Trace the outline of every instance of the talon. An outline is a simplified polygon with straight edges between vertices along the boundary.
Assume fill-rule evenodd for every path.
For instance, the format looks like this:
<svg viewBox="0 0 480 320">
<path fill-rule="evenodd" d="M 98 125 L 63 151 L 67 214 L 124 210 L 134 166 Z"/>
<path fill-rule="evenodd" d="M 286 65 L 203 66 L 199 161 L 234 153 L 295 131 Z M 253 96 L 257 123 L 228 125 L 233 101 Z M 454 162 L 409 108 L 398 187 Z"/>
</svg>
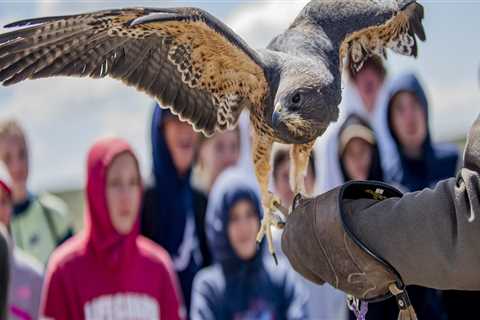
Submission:
<svg viewBox="0 0 480 320">
<path fill-rule="evenodd" d="M 285 207 L 278 201 L 274 200 L 273 202 L 273 206 L 278 210 L 286 217 L 290 214 L 289 209 Z"/>
<path fill-rule="evenodd" d="M 274 214 L 272 214 L 272 225 L 279 229 L 283 229 L 284 228 L 286 224 L 285 222 L 280 215 Z"/>
<path fill-rule="evenodd" d="M 265 218 L 263 218 L 261 224 L 261 226 L 256 238 L 256 242 L 259 244 L 260 244 L 262 240 L 265 235 L 265 229 L 266 223 Z"/>
<path fill-rule="evenodd" d="M 273 238 L 272 234 L 271 227 L 274 226 L 280 229 L 284 229 L 285 223 L 279 215 L 272 212 L 277 209 L 285 215 L 285 212 L 288 216 L 288 210 L 282 206 L 279 200 L 276 196 L 271 193 L 267 193 L 263 201 L 265 214 L 261 222 L 261 226 L 259 231 L 257 235 L 257 248 L 259 247 L 263 237 L 267 238 L 268 249 L 270 253 L 273 257 L 275 261 L 276 265 L 278 265 L 278 261 L 273 243 Z"/>
</svg>

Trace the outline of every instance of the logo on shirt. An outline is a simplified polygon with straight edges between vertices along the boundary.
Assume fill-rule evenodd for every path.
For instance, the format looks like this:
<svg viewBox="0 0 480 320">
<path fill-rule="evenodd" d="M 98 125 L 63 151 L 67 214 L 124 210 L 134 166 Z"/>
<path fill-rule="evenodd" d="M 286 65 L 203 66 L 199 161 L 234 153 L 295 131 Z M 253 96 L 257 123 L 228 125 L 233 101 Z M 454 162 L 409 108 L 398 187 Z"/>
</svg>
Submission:
<svg viewBox="0 0 480 320">
<path fill-rule="evenodd" d="M 188 215 L 182 241 L 178 249 L 178 253 L 176 255 L 172 255 L 172 260 L 176 271 L 180 272 L 185 270 L 189 265 L 192 257 L 197 265 L 201 265 L 203 258 L 201 254 L 196 236 L 195 223 L 192 215 Z"/>
<path fill-rule="evenodd" d="M 242 312 L 235 313 L 232 318 L 235 320 L 276 320 L 275 313 L 269 305 L 264 301 L 259 299 L 250 303 L 249 309 Z"/>
<path fill-rule="evenodd" d="M 149 296 L 144 294 L 128 293 L 121 293 L 123 294 L 105 295 L 96 298 L 87 303 L 84 307 L 85 319 L 88 320 L 105 320 L 109 319 L 114 320 L 160 320 L 159 306 L 156 300 Z"/>
</svg>

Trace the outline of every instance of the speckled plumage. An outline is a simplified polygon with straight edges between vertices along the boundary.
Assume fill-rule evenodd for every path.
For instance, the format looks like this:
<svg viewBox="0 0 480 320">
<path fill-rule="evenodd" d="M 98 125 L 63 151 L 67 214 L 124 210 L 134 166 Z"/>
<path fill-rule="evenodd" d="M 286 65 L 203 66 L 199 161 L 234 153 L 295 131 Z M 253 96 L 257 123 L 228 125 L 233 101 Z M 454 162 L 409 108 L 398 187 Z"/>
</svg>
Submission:
<svg viewBox="0 0 480 320">
<path fill-rule="evenodd" d="M 6 86 L 25 80 L 61 75 L 98 78 L 108 76 L 115 78 L 148 94 L 206 135 L 233 127 L 243 109 L 249 109 L 254 130 L 253 155 L 257 176 L 261 186 L 264 206 L 269 203 L 268 186 L 271 147 L 274 141 L 299 145 L 293 148 L 292 158 L 293 166 L 292 182 L 295 191 L 303 192 L 303 178 L 309 153 L 314 142 L 338 116 L 338 106 L 341 100 L 341 66 L 345 57 L 350 68 L 358 70 L 369 54 L 384 54 L 387 47 L 401 54 L 417 56 L 416 37 L 425 40 L 422 24 L 423 7 L 412 0 L 314 0 L 307 4 L 287 30 L 273 39 L 266 49 L 256 50 L 251 48 L 224 24 L 203 10 L 194 8 L 172 8 L 168 9 L 138 8 L 106 10 L 83 14 L 32 19 L 12 23 L 5 27 L 26 27 L 0 35 L 0 82 Z"/>
</svg>

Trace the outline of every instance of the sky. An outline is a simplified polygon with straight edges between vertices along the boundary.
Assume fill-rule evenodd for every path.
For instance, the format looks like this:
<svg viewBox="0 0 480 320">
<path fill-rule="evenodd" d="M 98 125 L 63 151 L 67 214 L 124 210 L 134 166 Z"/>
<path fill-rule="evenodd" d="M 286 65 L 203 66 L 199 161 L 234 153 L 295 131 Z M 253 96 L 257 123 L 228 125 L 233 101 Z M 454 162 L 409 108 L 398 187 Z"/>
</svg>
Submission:
<svg viewBox="0 0 480 320">
<path fill-rule="evenodd" d="M 150 170 L 150 151 L 148 135 L 153 104 L 152 99 L 117 81 L 109 79 L 94 80 L 59 77 L 25 82 L 11 87 L 0 87 L 0 118 L 12 117 L 18 120 L 26 130 L 31 148 L 31 174 L 30 185 L 32 190 L 78 188 L 84 183 L 86 153 L 95 140 L 103 136 L 119 136 L 128 140 L 133 146 L 140 160 L 144 176 L 148 177 Z M 390 53 L 387 65 L 391 76 L 410 70 L 418 74 L 428 93 L 431 107 L 430 121 L 434 139 L 438 141 L 454 140 L 464 136 L 480 109 L 480 85 L 479 81 L 480 53 L 480 42 L 477 34 L 480 29 L 480 1 L 423 1 L 419 1 L 426 7 L 424 24 L 427 36 L 427 42 L 419 44 L 419 59 L 406 58 Z M 89 1 L 27 1 L 23 0 L 9 1 L 0 0 L 0 25 L 20 19 L 49 15 L 62 15 L 111 8 L 138 6 L 158 7 L 193 6 L 205 9 L 226 23 L 254 48 L 266 47 L 271 38 L 285 30 L 307 1 L 236 1 L 230 0 L 212 1 Z"/>
</svg>

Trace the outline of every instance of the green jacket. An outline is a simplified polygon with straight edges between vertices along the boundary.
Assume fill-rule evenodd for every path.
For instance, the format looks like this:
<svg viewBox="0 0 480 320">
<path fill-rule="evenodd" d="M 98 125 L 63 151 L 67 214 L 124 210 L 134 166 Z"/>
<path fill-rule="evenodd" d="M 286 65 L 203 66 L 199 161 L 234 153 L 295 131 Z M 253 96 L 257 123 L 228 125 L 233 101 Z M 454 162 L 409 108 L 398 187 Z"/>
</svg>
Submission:
<svg viewBox="0 0 480 320">
<path fill-rule="evenodd" d="M 15 242 L 16 246 L 35 257 L 38 260 L 45 265 L 50 255 L 55 248 L 73 234 L 72 221 L 66 204 L 59 198 L 51 194 L 45 193 L 33 199 L 30 204 L 24 211 L 13 216 L 11 223 L 11 229 Z"/>
</svg>

